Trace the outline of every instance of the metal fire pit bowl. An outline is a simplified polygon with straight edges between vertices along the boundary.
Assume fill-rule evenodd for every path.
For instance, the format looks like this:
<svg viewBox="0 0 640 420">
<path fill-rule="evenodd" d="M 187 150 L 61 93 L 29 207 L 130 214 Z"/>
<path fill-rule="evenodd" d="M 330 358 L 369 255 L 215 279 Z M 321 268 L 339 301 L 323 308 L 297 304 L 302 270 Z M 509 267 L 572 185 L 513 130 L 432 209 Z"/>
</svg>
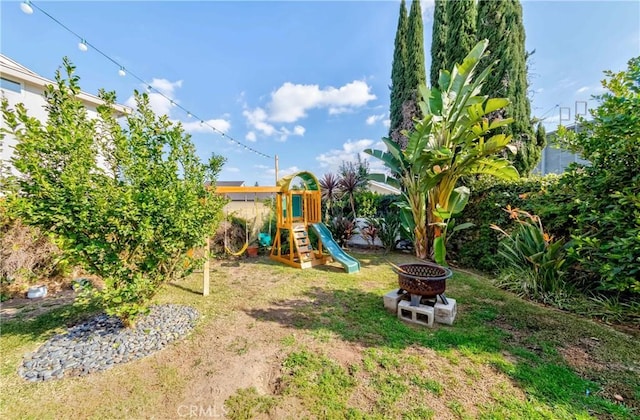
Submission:
<svg viewBox="0 0 640 420">
<path fill-rule="evenodd" d="M 429 298 L 440 296 L 444 304 L 448 303 L 444 294 L 446 287 L 446 279 L 450 278 L 453 274 L 451 270 L 445 267 L 430 263 L 414 263 L 398 265 L 399 269 L 395 270 L 398 275 L 399 287 L 412 295 L 411 304 L 413 306 L 419 305 L 420 298 L 419 296 Z"/>
</svg>

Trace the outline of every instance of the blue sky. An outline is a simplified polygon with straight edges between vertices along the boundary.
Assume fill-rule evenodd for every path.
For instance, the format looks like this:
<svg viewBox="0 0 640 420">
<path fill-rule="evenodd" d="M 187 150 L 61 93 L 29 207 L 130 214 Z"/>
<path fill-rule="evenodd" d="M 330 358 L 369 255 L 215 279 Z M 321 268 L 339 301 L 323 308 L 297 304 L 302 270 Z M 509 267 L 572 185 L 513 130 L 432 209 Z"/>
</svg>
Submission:
<svg viewBox="0 0 640 420">
<path fill-rule="evenodd" d="M 390 76 L 399 1 L 307 1 L 95 2 L 34 2 L 40 7 L 159 91 L 239 142 L 268 155 L 279 157 L 280 176 L 299 170 L 308 170 L 319 176 L 337 170 L 342 161 L 352 160 L 366 147 L 382 147 L 380 139 L 387 134 Z M 622 70 L 631 57 L 640 55 L 640 1 L 536 1 L 523 1 L 523 9 L 528 51 L 535 49 L 531 71 L 532 113 L 544 118 L 548 129 L 553 129 L 560 119 L 557 106 L 570 108 L 573 122 L 576 101 L 586 101 L 591 109 L 598 104 L 590 96 L 599 93 L 604 69 Z M 143 90 L 145 86 L 130 76 L 118 76 L 118 67 L 91 49 L 84 53 L 76 47 L 80 40 L 37 10 L 30 16 L 21 12 L 18 1 L 1 1 L 1 52 L 49 79 L 67 55 L 76 66 L 84 91 L 96 94 L 99 88 L 116 91 L 120 103 L 127 103 L 134 89 Z M 199 155 L 205 160 L 213 151 L 228 158 L 220 180 L 244 180 L 249 184 L 272 185 L 274 181 L 274 159 L 255 154 L 212 131 L 152 91 L 154 109 L 182 122 L 193 137 Z M 429 68 L 433 1 L 423 1 L 427 73 Z M 370 159 L 373 170 L 380 164 Z"/>
</svg>

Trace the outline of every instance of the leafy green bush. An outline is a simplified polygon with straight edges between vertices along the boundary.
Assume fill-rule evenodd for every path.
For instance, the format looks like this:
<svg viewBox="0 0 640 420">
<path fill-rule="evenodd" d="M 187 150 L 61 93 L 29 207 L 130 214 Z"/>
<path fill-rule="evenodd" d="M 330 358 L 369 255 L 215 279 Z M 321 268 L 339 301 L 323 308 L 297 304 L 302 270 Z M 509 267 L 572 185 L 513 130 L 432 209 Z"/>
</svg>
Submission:
<svg viewBox="0 0 640 420">
<path fill-rule="evenodd" d="M 400 240 L 401 228 L 401 221 L 398 213 L 389 212 L 385 218 L 377 218 L 378 222 L 378 236 L 383 245 L 386 254 L 387 253 L 394 250 Z"/>
<path fill-rule="evenodd" d="M 349 241 L 357 231 L 357 227 L 355 221 L 346 217 L 338 216 L 333 219 L 331 223 L 327 226 L 332 234 L 334 240 L 342 247 L 346 247 Z"/>
<path fill-rule="evenodd" d="M 592 113 L 592 121 L 582 121 L 582 131 L 577 134 L 566 131 L 559 136 L 561 142 L 590 162 L 587 166 L 574 164 L 568 177 L 564 180 L 566 188 L 571 189 L 575 195 L 574 201 L 567 204 L 567 210 L 575 212 L 575 228 L 572 232 L 573 241 L 569 248 L 569 254 L 575 262 L 575 276 L 580 278 L 589 288 L 622 293 L 637 298 L 640 294 L 640 56 L 629 61 L 627 70 L 617 73 L 605 72 L 608 79 L 601 82 L 608 92 L 600 96 L 601 104 Z"/>
<path fill-rule="evenodd" d="M 137 108 L 121 125 L 114 115 L 115 94 L 101 91 L 100 96 L 105 103 L 98 108 L 98 118 L 90 118 L 84 105 L 78 98 L 80 89 L 74 66 L 64 59 L 66 79 L 60 70 L 56 72 L 56 85 L 45 88 L 48 118 L 45 124 L 29 115 L 24 105 L 18 104 L 15 110 L 10 109 L 7 100 L 2 100 L 2 111 L 8 130 L 18 140 L 12 164 L 21 174 L 17 179 L 17 189 L 10 197 L 11 204 L 25 222 L 53 233 L 58 237 L 67 256 L 90 272 L 103 278 L 105 286 L 94 295 L 110 314 L 118 315 L 129 325 L 138 314 L 146 311 L 147 302 L 165 281 L 184 275 L 194 265 L 189 263 L 188 251 L 203 244 L 205 236 L 213 232 L 220 219 L 224 200 L 205 188 L 205 180 L 213 182 L 224 161 L 220 156 L 213 156 L 207 166 L 196 156 L 195 147 L 180 125 L 172 123 L 167 116 L 157 117 L 151 112 L 148 96 L 135 93 Z"/>
<path fill-rule="evenodd" d="M 371 191 L 365 190 L 359 192 L 355 194 L 356 210 L 356 214 L 358 214 L 358 217 L 367 218 L 375 217 L 379 213 L 380 209 L 380 202 L 384 196 Z"/>
<path fill-rule="evenodd" d="M 555 241 L 552 236 L 545 232 L 540 218 L 525 211 L 508 206 L 505 210 L 517 224 L 516 228 L 508 233 L 496 225 L 491 225 L 492 229 L 496 230 L 502 234 L 502 238 L 499 243 L 498 254 L 507 269 L 506 276 L 508 288 L 512 290 L 530 297 L 539 297 L 548 294 L 556 294 L 565 289 L 563 279 L 565 261 L 564 242 L 560 240 Z"/>
<path fill-rule="evenodd" d="M 484 178 L 467 182 L 472 192 L 468 204 L 456 218 L 458 224 L 473 223 L 473 226 L 459 232 L 448 241 L 448 251 L 450 259 L 463 266 L 487 272 L 495 272 L 501 264 L 498 254 L 499 235 L 489 227 L 493 224 L 501 226 L 504 230 L 509 231 L 515 228 L 517 224 L 507 213 L 501 210 L 506 207 L 519 208 L 540 215 L 551 234 L 558 238 L 567 239 L 565 235 L 559 233 L 568 222 L 554 203 L 547 192 L 554 189 L 558 179 L 557 174 L 543 177 L 523 178 L 511 181 L 495 180 L 491 178 Z"/>
</svg>

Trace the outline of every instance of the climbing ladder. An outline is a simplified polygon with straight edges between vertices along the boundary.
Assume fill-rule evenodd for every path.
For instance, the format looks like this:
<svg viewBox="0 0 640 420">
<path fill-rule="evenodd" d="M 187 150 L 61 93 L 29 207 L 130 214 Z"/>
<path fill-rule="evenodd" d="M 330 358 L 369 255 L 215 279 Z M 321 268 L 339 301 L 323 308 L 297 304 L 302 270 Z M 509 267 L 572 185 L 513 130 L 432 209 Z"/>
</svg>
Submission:
<svg viewBox="0 0 640 420">
<path fill-rule="evenodd" d="M 301 266 L 301 268 L 309 268 L 313 266 L 316 258 L 315 253 L 309 239 L 308 232 L 304 224 L 298 224 L 293 226 L 293 233 L 296 250 Z"/>
</svg>

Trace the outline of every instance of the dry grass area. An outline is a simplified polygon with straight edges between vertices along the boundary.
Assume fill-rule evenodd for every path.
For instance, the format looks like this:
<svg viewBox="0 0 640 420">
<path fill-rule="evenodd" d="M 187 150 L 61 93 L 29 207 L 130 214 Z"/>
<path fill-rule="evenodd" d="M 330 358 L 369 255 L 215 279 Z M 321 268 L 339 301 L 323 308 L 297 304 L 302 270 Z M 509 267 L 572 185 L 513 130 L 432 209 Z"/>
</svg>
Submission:
<svg viewBox="0 0 640 420">
<path fill-rule="evenodd" d="M 386 259 L 399 263 L 414 261 L 411 256 L 400 254 L 384 257 L 378 254 L 358 253 L 362 271 L 348 276 L 335 264 L 304 271 L 280 265 L 266 258 L 216 261 L 212 266 L 212 295 L 202 298 L 202 273 L 166 287 L 156 302 L 186 304 L 198 308 L 202 319 L 190 337 L 146 358 L 88 376 L 34 384 L 23 381 L 15 374 L 23 354 L 34 350 L 48 338 L 83 316 L 64 306 L 52 310 L 49 315 L 4 321 L 0 345 L 0 407 L 4 419 L 90 418 L 292 418 L 401 418 L 405 419 L 510 418 L 627 418 L 639 415 L 640 388 L 637 338 L 606 326 L 521 301 L 493 287 L 484 279 L 457 272 L 448 284 L 448 295 L 457 299 L 459 307 L 456 324 L 428 329 L 406 324 L 383 310 L 382 295 L 397 286 L 397 279 Z M 615 400 L 616 393 L 623 397 L 623 403 Z"/>
</svg>

